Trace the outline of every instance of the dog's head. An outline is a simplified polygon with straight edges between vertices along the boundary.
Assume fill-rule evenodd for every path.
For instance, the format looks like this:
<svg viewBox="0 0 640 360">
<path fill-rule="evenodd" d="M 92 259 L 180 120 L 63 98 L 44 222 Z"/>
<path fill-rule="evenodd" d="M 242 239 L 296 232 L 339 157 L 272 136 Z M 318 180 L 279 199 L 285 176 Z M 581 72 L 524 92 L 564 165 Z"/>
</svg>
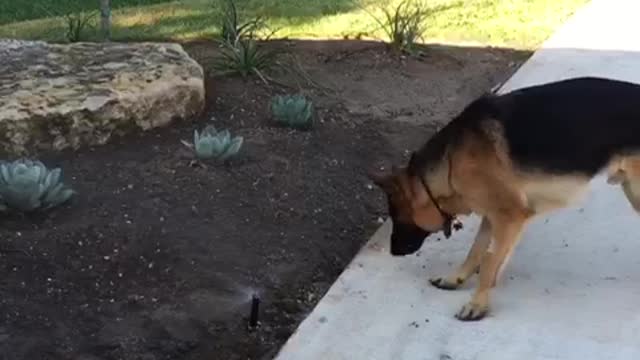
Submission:
<svg viewBox="0 0 640 360">
<path fill-rule="evenodd" d="M 390 251 L 393 256 L 402 256 L 411 254 L 420 249 L 424 241 L 431 233 L 444 230 L 446 235 L 450 234 L 451 219 L 439 209 L 430 197 L 420 179 L 416 176 L 410 175 L 406 168 L 401 168 L 392 167 L 391 173 L 387 174 L 376 172 L 369 172 L 369 178 L 384 191 L 387 199 L 388 212 L 393 224 Z"/>
</svg>

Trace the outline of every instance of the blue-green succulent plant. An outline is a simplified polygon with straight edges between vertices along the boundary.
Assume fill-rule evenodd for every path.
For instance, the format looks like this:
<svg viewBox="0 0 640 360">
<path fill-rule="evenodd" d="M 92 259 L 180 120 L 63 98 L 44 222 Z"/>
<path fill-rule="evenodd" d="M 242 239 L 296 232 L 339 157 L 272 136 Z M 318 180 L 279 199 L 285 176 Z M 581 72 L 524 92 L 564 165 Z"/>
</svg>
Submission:
<svg viewBox="0 0 640 360">
<path fill-rule="evenodd" d="M 216 158 L 220 160 L 226 160 L 238 153 L 243 143 L 243 137 L 237 136 L 232 138 L 228 130 L 219 131 L 212 125 L 207 125 L 200 134 L 196 129 L 194 132 L 194 137 L 193 144 L 184 143 L 188 146 L 193 149 L 198 158 L 203 159 Z"/>
<path fill-rule="evenodd" d="M 16 210 L 22 212 L 31 212 L 37 210 L 45 210 L 60 205 L 70 199 L 74 192 L 62 182 L 61 169 L 57 168 L 50 170 L 41 162 L 36 160 L 22 159 L 11 162 L 4 161 L 0 162 L 0 211 L 9 211 Z"/>
<path fill-rule="evenodd" d="M 280 123 L 293 128 L 302 129 L 308 129 L 312 127 L 313 113 L 313 103 L 301 95 L 278 95 L 273 98 L 271 104 L 272 113 L 275 120 Z"/>
</svg>

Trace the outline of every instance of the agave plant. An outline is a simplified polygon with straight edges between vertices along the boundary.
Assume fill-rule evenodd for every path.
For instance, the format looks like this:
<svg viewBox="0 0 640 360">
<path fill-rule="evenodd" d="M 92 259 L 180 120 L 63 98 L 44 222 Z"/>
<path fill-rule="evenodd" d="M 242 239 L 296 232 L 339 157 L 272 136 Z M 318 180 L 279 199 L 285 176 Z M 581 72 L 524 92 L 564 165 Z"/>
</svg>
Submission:
<svg viewBox="0 0 640 360">
<path fill-rule="evenodd" d="M 267 81 L 264 73 L 274 67 L 277 63 L 278 51 L 273 49 L 266 49 L 258 44 L 257 40 L 250 38 L 239 38 L 232 42 L 223 42 L 220 56 L 213 62 L 213 69 L 217 71 L 222 75 L 239 75 L 243 77 L 247 77 L 251 75 L 257 75 L 265 82 Z"/>
<path fill-rule="evenodd" d="M 370 13 L 370 14 L 384 32 L 391 47 L 396 50 L 410 53 L 414 53 L 417 49 L 418 41 L 423 40 L 423 35 L 426 30 L 426 21 L 430 15 L 440 10 L 446 10 L 448 7 L 444 5 L 436 7 L 427 7 L 425 0 L 403 0 L 393 8 L 380 7 L 384 17 L 380 18 Z"/>
<path fill-rule="evenodd" d="M 279 95 L 272 98 L 271 108 L 274 118 L 278 122 L 294 128 L 305 129 L 309 129 L 312 124 L 313 106 L 312 102 L 308 100 L 302 95 Z"/>
<path fill-rule="evenodd" d="M 12 162 L 0 162 L 0 211 L 16 210 L 24 212 L 29 212 L 37 210 L 45 210 L 59 205 L 67 201 L 74 194 L 73 190 L 65 186 L 61 180 L 61 170 L 57 168 L 50 170 L 41 162 L 36 160 L 20 159 Z"/>
<path fill-rule="evenodd" d="M 221 34 L 224 41 L 228 43 L 233 43 L 238 39 L 247 37 L 252 38 L 254 37 L 256 31 L 266 26 L 265 22 L 259 17 L 253 18 L 243 23 L 240 20 L 236 5 L 235 0 L 221 0 L 224 2 L 223 7 Z"/>
<path fill-rule="evenodd" d="M 189 144 L 183 141 L 183 143 L 194 150 L 197 157 L 202 159 L 215 158 L 222 160 L 226 160 L 232 156 L 236 155 L 240 149 L 243 143 L 243 137 L 237 136 L 232 138 L 228 130 L 225 130 L 218 132 L 215 127 L 211 125 L 207 125 L 200 134 L 197 130 L 194 130 L 194 140 L 193 144 Z"/>
</svg>

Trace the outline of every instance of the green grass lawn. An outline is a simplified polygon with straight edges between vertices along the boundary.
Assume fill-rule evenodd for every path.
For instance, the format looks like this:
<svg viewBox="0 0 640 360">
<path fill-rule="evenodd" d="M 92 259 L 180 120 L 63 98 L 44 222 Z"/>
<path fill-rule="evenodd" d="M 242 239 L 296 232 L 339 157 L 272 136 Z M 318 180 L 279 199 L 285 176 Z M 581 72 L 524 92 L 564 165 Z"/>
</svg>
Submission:
<svg viewBox="0 0 640 360">
<path fill-rule="evenodd" d="M 526 49 L 536 48 L 543 41 L 571 14 L 589 0 L 430 0 L 429 4 L 435 9 L 427 18 L 425 40 L 429 42 L 456 43 L 470 43 Z M 238 8 L 248 16 L 259 14 L 266 16 L 270 25 L 278 30 L 276 37 L 305 38 L 340 38 L 366 33 L 368 38 L 379 38 L 383 35 L 370 13 L 379 14 L 378 7 L 382 4 L 393 4 L 398 0 L 237 0 Z M 113 36 L 115 40 L 183 40 L 216 35 L 219 31 L 219 7 L 214 0 L 113 0 Z M 80 9 L 89 10 L 98 0 L 34 0 L 30 1 L 0 0 L 0 37 L 64 41 L 66 23 L 61 19 L 50 14 L 61 14 L 70 9 Z M 87 39 L 96 39 L 96 31 L 91 30 L 87 32 Z M 38 3 L 56 3 L 55 8 L 40 7 Z"/>
</svg>

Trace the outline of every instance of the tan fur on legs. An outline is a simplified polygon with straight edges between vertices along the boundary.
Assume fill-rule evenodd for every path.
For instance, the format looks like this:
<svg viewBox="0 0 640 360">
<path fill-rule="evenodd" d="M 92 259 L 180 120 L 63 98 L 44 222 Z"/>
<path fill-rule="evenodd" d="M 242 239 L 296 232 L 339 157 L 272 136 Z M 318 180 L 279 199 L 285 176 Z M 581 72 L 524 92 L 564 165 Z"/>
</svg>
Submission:
<svg viewBox="0 0 640 360">
<path fill-rule="evenodd" d="M 633 180 L 627 180 L 622 183 L 622 188 L 628 200 L 634 209 L 638 212 L 640 212 L 640 179 L 635 179 Z"/>
<path fill-rule="evenodd" d="M 610 184 L 620 184 L 624 194 L 631 205 L 637 212 L 640 212 L 640 179 L 628 179 L 626 174 L 620 170 L 615 173 L 609 176 L 607 182 Z"/>
<path fill-rule="evenodd" d="M 491 241 L 491 227 L 490 223 L 486 217 L 483 217 L 480 227 L 477 233 L 473 244 L 463 264 L 457 268 L 454 273 L 444 277 L 435 277 L 430 279 L 431 284 L 441 289 L 450 290 L 456 289 L 460 286 L 471 276 L 477 271 L 485 253 Z"/>
<path fill-rule="evenodd" d="M 613 161 L 609 167 L 609 175 L 607 181 L 610 184 L 620 184 L 625 195 L 632 206 L 637 212 L 640 212 L 640 155 L 633 155 L 635 156 L 620 157 Z"/>
<path fill-rule="evenodd" d="M 490 290 L 497 281 L 499 275 L 500 269 L 506 265 L 506 260 L 513 251 L 521 236 L 528 217 L 524 215 L 513 215 L 508 217 L 501 216 L 492 221 L 493 235 L 493 240 L 492 247 L 485 252 L 480 268 L 480 279 L 479 284 L 470 302 L 464 305 L 456 315 L 457 319 L 469 321 L 482 319 L 489 312 Z"/>
<path fill-rule="evenodd" d="M 459 320 L 479 320 L 489 312 L 490 290 L 496 284 L 500 271 L 505 265 L 519 239 L 527 221 L 535 212 L 529 205 L 529 199 L 525 191 L 525 181 L 512 168 L 505 149 L 497 145 L 491 146 L 469 140 L 453 154 L 452 182 L 455 189 L 476 213 L 483 214 L 490 224 L 487 229 L 489 244 L 482 257 L 479 274 L 479 283 L 470 302 L 463 306 L 456 316 Z"/>
</svg>

